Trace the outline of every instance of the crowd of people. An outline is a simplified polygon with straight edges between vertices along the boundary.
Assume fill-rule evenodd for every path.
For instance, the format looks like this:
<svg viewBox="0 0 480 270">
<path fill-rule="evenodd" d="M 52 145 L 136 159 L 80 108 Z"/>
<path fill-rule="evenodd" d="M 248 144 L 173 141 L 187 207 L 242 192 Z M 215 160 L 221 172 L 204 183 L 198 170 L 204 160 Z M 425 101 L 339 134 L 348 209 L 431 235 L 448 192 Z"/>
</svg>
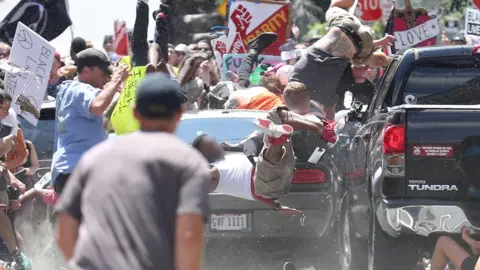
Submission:
<svg viewBox="0 0 480 270">
<path fill-rule="evenodd" d="M 345 93 L 350 92 L 355 100 L 368 105 L 373 96 L 375 85 L 391 58 L 382 51 L 395 40 L 389 35 L 375 41 L 369 28 L 349 12 L 355 1 L 334 0 L 326 14 L 328 33 L 303 43 L 298 40 L 298 27 L 292 27 L 292 38 L 281 47 L 283 63 L 271 66 L 261 64 L 264 70 L 258 83 L 252 81 L 251 76 L 259 62 L 259 55 L 277 40 L 277 33 L 264 32 L 247 43 L 247 52 L 237 72 L 230 71 L 223 77 L 211 42 L 217 35 L 206 35 L 196 43 L 169 45 L 169 7 L 163 4 L 152 13 L 155 23 L 154 41 L 146 39 L 150 13 L 147 0 L 137 0 L 135 26 L 129 36 L 131 53 L 128 57 L 115 54 L 113 36 L 105 36 L 102 48 L 98 49 L 83 38 L 73 38 L 69 58 L 56 54 L 44 99 L 56 101 L 54 151 L 51 167 L 51 187 L 45 190 L 33 187 L 39 163 L 33 143 L 24 139 L 12 103 L 12 96 L 0 89 L 0 118 L 2 122 L 0 151 L 4 158 L 0 165 L 0 235 L 7 247 L 0 255 L 0 261 L 15 262 L 17 269 L 32 269 L 32 264 L 22 251 L 28 242 L 15 228 L 14 215 L 26 201 L 41 197 L 48 205 L 55 205 L 57 242 L 71 269 L 202 269 L 203 229 L 209 213 L 208 193 L 214 191 L 248 200 L 256 200 L 281 213 L 301 213 L 295 209 L 281 204 L 278 199 L 288 193 L 296 167 L 291 137 L 293 130 L 308 130 L 332 145 L 336 140 L 334 115 L 342 109 Z M 250 135 L 241 144 L 246 156 L 228 157 L 220 144 L 207 134 L 202 134 L 187 146 L 173 135 L 185 110 L 240 109 L 265 111 L 265 117 L 254 122 L 259 131 Z M 140 131 L 108 140 L 108 134 L 116 131 L 111 124 L 111 116 L 133 67 L 145 67 L 147 74 L 136 90 L 133 114 L 140 126 Z M 441 238 L 434 257 L 442 265 L 448 239 Z M 0 59 L 9 59 L 10 45 L 0 42 Z M 455 262 L 461 264 L 469 253 L 463 253 L 463 257 Z M 452 45 L 464 41 L 453 39 Z M 20 171 L 26 176 L 18 179 Z M 291 264 L 285 264 L 290 269 L 295 267 Z"/>
</svg>

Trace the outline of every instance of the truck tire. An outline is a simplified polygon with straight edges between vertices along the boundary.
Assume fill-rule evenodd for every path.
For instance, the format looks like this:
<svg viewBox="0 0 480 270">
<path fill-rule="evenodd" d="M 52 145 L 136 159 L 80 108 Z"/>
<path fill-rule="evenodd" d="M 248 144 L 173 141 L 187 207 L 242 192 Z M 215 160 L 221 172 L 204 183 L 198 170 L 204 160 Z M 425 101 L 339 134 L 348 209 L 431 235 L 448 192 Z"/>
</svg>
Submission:
<svg viewBox="0 0 480 270">
<path fill-rule="evenodd" d="M 370 240 L 368 261 L 368 270 L 410 270 L 415 268 L 419 259 L 419 250 L 421 241 L 415 241 L 415 237 L 399 236 L 397 239 L 386 234 L 381 228 L 374 210 L 371 215 L 371 220 L 372 228 L 370 236 Z"/>
<path fill-rule="evenodd" d="M 337 231 L 337 241 L 339 244 L 339 264 L 342 270 L 363 270 L 367 268 L 368 260 L 368 241 L 367 241 L 356 236 L 355 230 L 352 229 L 354 225 L 350 216 L 350 194 L 347 192 L 344 197 L 339 220 L 339 227 Z"/>
</svg>

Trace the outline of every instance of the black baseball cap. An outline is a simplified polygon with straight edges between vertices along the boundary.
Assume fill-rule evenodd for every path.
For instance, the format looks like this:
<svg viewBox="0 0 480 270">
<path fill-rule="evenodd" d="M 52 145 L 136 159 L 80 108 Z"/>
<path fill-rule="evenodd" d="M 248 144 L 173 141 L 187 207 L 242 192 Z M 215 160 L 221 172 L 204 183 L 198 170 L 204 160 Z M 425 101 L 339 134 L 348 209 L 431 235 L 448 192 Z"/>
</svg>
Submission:
<svg viewBox="0 0 480 270">
<path fill-rule="evenodd" d="M 85 67 L 97 67 L 101 70 L 107 74 L 111 75 L 113 72 L 113 68 L 109 59 L 106 54 L 99 50 L 93 48 L 89 48 L 84 50 L 77 54 L 76 65 L 79 70 L 83 69 Z"/>
<path fill-rule="evenodd" d="M 138 87 L 136 93 L 136 103 L 137 111 L 143 116 L 147 118 L 154 118 L 171 117 L 181 109 L 182 104 L 187 101 L 187 97 L 182 91 L 179 83 L 162 73 L 150 73 L 152 74 L 147 74 Z"/>
</svg>

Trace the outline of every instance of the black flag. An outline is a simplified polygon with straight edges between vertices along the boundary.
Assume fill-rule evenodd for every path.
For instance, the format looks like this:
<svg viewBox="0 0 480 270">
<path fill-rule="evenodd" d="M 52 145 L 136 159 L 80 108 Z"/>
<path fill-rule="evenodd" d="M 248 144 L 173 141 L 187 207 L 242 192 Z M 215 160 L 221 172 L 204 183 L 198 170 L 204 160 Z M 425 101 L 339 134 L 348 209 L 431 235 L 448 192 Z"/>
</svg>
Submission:
<svg viewBox="0 0 480 270">
<path fill-rule="evenodd" d="M 15 34 L 18 22 L 21 22 L 30 28 L 48 41 L 50 41 L 54 39 L 64 32 L 72 23 L 67 10 L 66 0 L 21 0 L 8 14 L 0 23 L 0 41 L 6 42 L 11 45 Z"/>
</svg>

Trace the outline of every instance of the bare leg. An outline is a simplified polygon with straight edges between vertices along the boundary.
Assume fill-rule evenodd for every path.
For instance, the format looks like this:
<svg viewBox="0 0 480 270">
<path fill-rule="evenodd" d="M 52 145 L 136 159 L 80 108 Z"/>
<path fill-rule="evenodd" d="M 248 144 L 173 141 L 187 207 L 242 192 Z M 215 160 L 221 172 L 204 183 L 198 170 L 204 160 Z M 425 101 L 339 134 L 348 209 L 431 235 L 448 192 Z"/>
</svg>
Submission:
<svg viewBox="0 0 480 270">
<path fill-rule="evenodd" d="M 283 145 L 270 145 L 266 150 L 264 153 L 264 158 L 268 161 L 273 164 L 277 164 L 280 162 L 283 155 Z"/>
<path fill-rule="evenodd" d="M 453 262 L 457 269 L 460 269 L 462 262 L 471 255 L 468 252 L 454 240 L 449 237 L 445 236 L 441 236 L 437 241 L 432 258 L 432 266 L 431 270 L 444 270 L 449 260 Z"/>
<path fill-rule="evenodd" d="M 17 243 L 18 247 L 21 251 L 24 251 L 25 247 L 25 243 L 23 238 L 19 232 L 15 232 L 16 236 Z"/>
<path fill-rule="evenodd" d="M 17 244 L 16 243 L 13 229 L 10 220 L 4 211 L 5 210 L 0 210 L 0 235 L 5 242 L 10 252 L 12 252 L 17 248 Z"/>
</svg>

